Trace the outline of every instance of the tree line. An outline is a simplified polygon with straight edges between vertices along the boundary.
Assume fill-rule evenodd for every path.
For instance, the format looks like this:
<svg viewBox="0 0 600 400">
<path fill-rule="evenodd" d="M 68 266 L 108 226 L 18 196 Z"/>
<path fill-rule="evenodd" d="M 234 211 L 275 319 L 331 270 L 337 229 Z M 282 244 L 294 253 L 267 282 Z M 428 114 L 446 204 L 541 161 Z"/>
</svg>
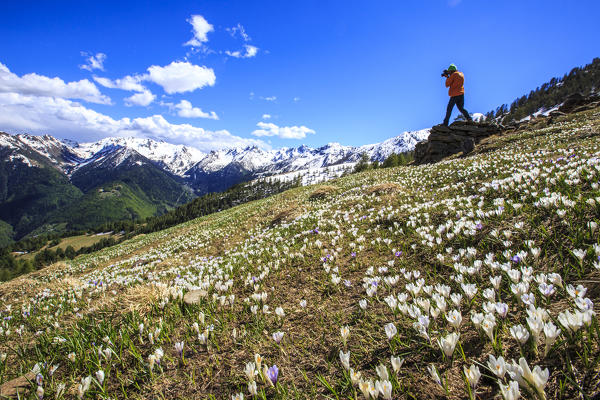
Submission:
<svg viewBox="0 0 600 400">
<path fill-rule="evenodd" d="M 361 158 L 355 166 L 353 172 L 355 173 L 364 171 L 369 169 L 388 168 L 407 165 L 414 160 L 414 151 L 408 151 L 410 152 L 398 153 L 393 153 L 390 155 L 381 163 L 378 161 L 370 162 L 370 159 L 367 153 L 365 152 L 361 154 Z"/>
</svg>

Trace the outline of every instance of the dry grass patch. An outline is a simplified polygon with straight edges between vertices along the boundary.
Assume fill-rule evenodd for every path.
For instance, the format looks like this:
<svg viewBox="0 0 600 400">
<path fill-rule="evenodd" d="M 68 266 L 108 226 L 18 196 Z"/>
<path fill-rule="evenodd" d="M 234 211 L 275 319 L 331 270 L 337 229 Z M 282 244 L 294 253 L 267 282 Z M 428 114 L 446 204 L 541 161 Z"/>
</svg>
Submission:
<svg viewBox="0 0 600 400">
<path fill-rule="evenodd" d="M 401 190 L 401 186 L 399 184 L 391 182 L 387 182 L 375 185 L 368 188 L 366 191 L 367 194 L 374 194 L 378 195 L 387 194 L 391 194 L 399 192 Z"/>
<path fill-rule="evenodd" d="M 331 195 L 336 193 L 338 190 L 338 188 L 334 186 L 328 185 L 323 185 L 314 190 L 309 196 L 309 200 L 314 200 L 323 199 Z"/>
<path fill-rule="evenodd" d="M 270 225 L 273 226 L 281 224 L 287 222 L 291 221 L 301 215 L 301 210 L 299 206 L 295 204 L 293 204 L 275 214 L 275 215 L 271 221 Z"/>
</svg>

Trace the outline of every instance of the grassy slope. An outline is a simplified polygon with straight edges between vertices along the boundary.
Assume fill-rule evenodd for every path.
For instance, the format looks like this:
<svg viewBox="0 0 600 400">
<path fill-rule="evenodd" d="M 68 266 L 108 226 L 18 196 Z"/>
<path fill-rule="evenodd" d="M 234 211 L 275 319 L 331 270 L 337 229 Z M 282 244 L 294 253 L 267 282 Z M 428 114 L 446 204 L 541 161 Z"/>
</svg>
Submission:
<svg viewBox="0 0 600 400">
<path fill-rule="evenodd" d="M 73 236 L 62 238 L 60 243 L 56 246 L 50 247 L 50 250 L 56 251 L 58 248 L 62 248 L 65 251 L 68 246 L 72 246 L 74 249 L 76 251 L 83 247 L 89 247 L 103 239 L 112 237 L 116 240 L 119 240 L 119 234 L 111 235 L 105 235 L 88 234 L 82 235 Z M 29 253 L 22 255 L 17 256 L 16 258 L 29 259 L 33 260 L 37 254 L 39 252 L 48 247 L 44 245 L 40 250 Z"/>
<path fill-rule="evenodd" d="M 56 212 L 49 218 L 50 222 L 68 221 L 68 228 L 72 230 L 86 229 L 99 226 L 106 222 L 130 219 L 141 219 L 157 214 L 159 207 L 165 207 L 158 203 L 154 203 L 145 193 L 122 182 L 113 182 L 100 188 L 92 189 L 78 201 Z"/>
<path fill-rule="evenodd" d="M 550 369 L 547 398 L 574 398 L 581 392 L 589 397 L 598 396 L 598 321 L 560 338 L 545 358 L 543 337 L 536 353 L 531 339 L 520 349 L 508 331 L 515 324 L 527 325 L 524 304 L 511 292 L 510 277 L 499 266 L 520 269 L 510 258 L 521 251 L 527 255 L 520 264 L 533 268 L 533 274 L 558 272 L 565 283 L 586 284 L 588 297 L 597 304 L 600 296 L 599 274 L 594 265 L 598 233 L 587 222 L 600 220 L 598 180 L 600 111 L 596 110 L 550 126 L 489 139 L 476 150 L 481 154 L 428 166 L 371 171 L 331 182 L 335 189 L 321 200 L 309 200 L 313 187 L 296 188 L 270 198 L 246 204 L 165 230 L 136 238 L 65 265 L 56 265 L 0 285 L 0 310 L 11 304 L 12 319 L 2 323 L 11 333 L 0 338 L 0 351 L 9 355 L 0 372 L 2 382 L 30 370 L 36 362 L 61 365 L 52 378 L 45 378 L 46 395 L 51 396 L 61 381 L 72 396 L 81 378 L 102 368 L 107 377 L 103 385 L 93 382 L 87 396 L 143 398 L 226 398 L 241 391 L 248 395 L 244 366 L 259 352 L 267 364 L 278 364 L 281 374 L 277 388 L 269 388 L 258 378 L 258 390 L 265 398 L 359 398 L 361 394 L 341 365 L 338 353 L 343 347 L 339 328 L 349 325 L 350 366 L 365 378 L 378 379 L 374 368 L 382 362 L 389 369 L 395 398 L 443 398 L 445 390 L 432 382 L 426 366 L 434 364 L 445 379 L 450 398 L 469 397 L 462 376 L 463 366 L 479 363 L 483 376 L 476 391 L 481 399 L 498 394 L 498 385 L 485 365 L 489 354 L 502 355 L 508 360 L 524 355 L 530 364 Z M 389 308 L 390 297 L 407 292 L 406 284 L 418 282 L 413 271 L 418 271 L 425 285 L 447 284 L 454 293 L 464 293 L 455 279 L 462 268 L 463 281 L 475 284 L 479 290 L 472 300 L 462 297 L 460 341 L 452 360 L 445 359 L 435 341 L 453 330 L 441 313 L 427 328 L 431 341 L 416 334 L 411 315 Z M 470 312 L 482 312 L 483 296 L 491 275 L 502 275 L 502 283 L 494 298 L 510 305 L 506 319 L 497 316 L 493 342 L 469 320 Z M 528 282 L 539 306 L 546 306 L 554 323 L 560 311 L 577 308 L 562 287 L 548 301 L 539 293 L 537 281 Z M 195 306 L 185 306 L 178 297 L 192 288 L 206 289 L 208 296 Z M 166 352 L 162 362 L 149 371 L 148 357 L 159 346 Z M 402 356 L 406 362 L 396 375 L 390 366 L 390 355 Z M 383 325 L 393 322 L 399 331 L 392 341 L 387 340 Z M 179 358 L 173 344 L 184 341 L 184 359 Z M 30 317 L 23 317 L 20 304 L 32 304 Z M 203 344 L 193 326 L 208 334 L 208 345 Z M 100 348 L 112 348 L 112 357 L 97 356 Z M 285 333 L 279 345 L 270 336 L 278 330 Z M 588 252 L 581 263 L 573 251 L 577 248 Z M 267 294 L 264 303 L 251 298 L 254 292 Z M 377 295 L 368 296 L 364 286 L 372 288 L 377 280 Z M 377 184 L 392 182 L 385 189 L 401 188 L 391 195 Z M 286 315 L 280 319 L 273 311 L 281 306 Z M 422 289 L 418 296 L 436 304 Z M 530 248 L 540 248 L 540 256 L 533 257 Z M 360 299 L 367 299 L 366 311 L 359 307 Z M 458 308 L 447 298 L 447 310 Z M 22 338 L 14 331 L 23 323 Z M 465 268 L 480 265 L 480 273 Z M 490 253 L 496 262 L 483 262 Z M 51 292 L 34 300 L 45 288 Z M 73 351 L 75 362 L 66 358 Z M 259 305 L 256 315 L 250 306 Z"/>
</svg>

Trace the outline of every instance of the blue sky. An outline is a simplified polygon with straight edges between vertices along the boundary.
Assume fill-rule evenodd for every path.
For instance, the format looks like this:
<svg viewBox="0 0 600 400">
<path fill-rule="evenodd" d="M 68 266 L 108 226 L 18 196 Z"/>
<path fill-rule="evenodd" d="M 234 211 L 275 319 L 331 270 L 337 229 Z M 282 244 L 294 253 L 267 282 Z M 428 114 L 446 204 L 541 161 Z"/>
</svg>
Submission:
<svg viewBox="0 0 600 400">
<path fill-rule="evenodd" d="M 108 136 L 144 136 L 196 146 L 202 150 L 256 144 L 265 147 L 318 146 L 331 142 L 354 145 L 378 142 L 406 131 L 429 127 L 442 121 L 448 96 L 439 73 L 452 62 L 466 75 L 466 108 L 471 112 L 487 112 L 574 68 L 600 56 L 598 15 L 600 11 L 599 1 L 477 1 L 473 0 L 387 1 L 320 0 L 300 1 L 57 1 L 3 0 L 0 5 L 0 124 L 0 131 L 43 133 L 86 142 Z"/>
</svg>

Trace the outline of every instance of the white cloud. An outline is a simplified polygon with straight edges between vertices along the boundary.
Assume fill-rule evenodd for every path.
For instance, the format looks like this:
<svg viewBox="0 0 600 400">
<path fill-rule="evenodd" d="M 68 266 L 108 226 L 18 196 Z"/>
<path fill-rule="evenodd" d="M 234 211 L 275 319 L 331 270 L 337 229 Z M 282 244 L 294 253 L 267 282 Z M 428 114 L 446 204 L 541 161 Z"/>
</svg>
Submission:
<svg viewBox="0 0 600 400">
<path fill-rule="evenodd" d="M 245 54 L 240 51 L 225 51 L 226 54 L 231 57 L 238 58 L 251 58 L 257 55 L 259 48 L 255 46 L 249 45 L 245 44 L 247 45 L 244 45 L 245 50 Z"/>
<path fill-rule="evenodd" d="M 129 106 L 136 105 L 143 106 L 147 106 L 155 100 L 156 96 L 148 90 L 143 91 L 132 95 L 132 96 L 125 98 L 125 104 Z"/>
<path fill-rule="evenodd" d="M 207 34 L 214 30 L 213 26 L 207 22 L 203 16 L 199 15 L 193 15 L 187 21 L 192 25 L 194 37 L 184 44 L 186 46 L 202 46 L 202 43 L 208 42 Z"/>
<path fill-rule="evenodd" d="M 148 137 L 174 143 L 188 144 L 206 152 L 222 148 L 243 147 L 254 145 L 264 148 L 270 148 L 267 144 L 260 140 L 243 138 L 233 135 L 226 130 L 210 131 L 187 124 L 170 124 L 161 114 L 142 118 L 123 118 L 116 120 L 108 116 L 87 108 L 76 102 L 59 98 L 30 96 L 13 93 L 0 93 L 0 128 L 11 133 L 27 132 L 41 134 L 49 134 L 81 141 L 96 140 L 109 136 L 123 136 Z"/>
<path fill-rule="evenodd" d="M 300 98 L 299 97 L 295 97 L 294 96 L 293 101 L 296 102 L 300 101 Z"/>
<path fill-rule="evenodd" d="M 78 99 L 93 103 L 106 104 L 111 104 L 110 98 L 101 94 L 95 84 L 86 79 L 67 83 L 57 77 L 51 78 L 33 73 L 27 74 L 20 77 L 12 72 L 4 64 L 0 63 L 0 93 L 14 93 L 27 95 L 44 96 Z"/>
<path fill-rule="evenodd" d="M 106 58 L 106 54 L 102 53 L 97 53 L 95 56 L 86 52 L 81 52 L 82 56 L 86 57 L 86 64 L 79 65 L 79 68 L 87 70 L 92 71 L 96 69 L 104 71 L 104 66 L 103 64 Z"/>
<path fill-rule="evenodd" d="M 304 126 L 280 127 L 272 123 L 261 122 L 257 122 L 257 126 L 261 129 L 258 129 L 252 132 L 252 135 L 260 137 L 267 136 L 267 137 L 276 136 L 283 139 L 301 139 L 305 138 L 307 134 L 313 134 L 317 133 L 313 130 Z"/>
<path fill-rule="evenodd" d="M 93 79 L 99 84 L 105 87 L 113 89 L 119 89 L 129 91 L 143 92 L 147 90 L 144 86 L 139 84 L 143 77 L 135 75 L 137 76 L 125 76 L 124 78 L 112 80 L 107 78 L 94 76 Z"/>
<path fill-rule="evenodd" d="M 190 92 L 208 86 L 214 86 L 216 79 L 213 69 L 202 66 L 194 65 L 188 62 L 181 62 L 175 61 L 170 64 L 163 67 L 155 65 L 151 66 L 147 69 L 149 73 L 142 77 L 143 80 L 150 81 L 162 86 L 167 94 Z"/>
<path fill-rule="evenodd" d="M 205 118 L 209 119 L 218 120 L 219 119 L 217 115 L 214 111 L 207 113 L 200 109 L 201 108 L 193 107 L 189 101 L 185 100 L 180 100 L 182 101 L 173 107 L 178 110 L 177 115 L 181 117 L 188 118 Z"/>
<path fill-rule="evenodd" d="M 231 36 L 235 38 L 238 34 L 239 34 L 242 39 L 246 42 L 252 40 L 246 32 L 244 27 L 239 23 L 238 22 L 237 26 L 230 28 L 226 28 L 226 31 L 230 33 Z"/>
<path fill-rule="evenodd" d="M 263 114 L 262 117 L 262 119 L 270 119 L 272 116 L 269 114 Z"/>
<path fill-rule="evenodd" d="M 260 99 L 267 101 L 273 102 L 277 100 L 277 97 L 276 96 L 262 97 L 261 95 Z"/>
</svg>

